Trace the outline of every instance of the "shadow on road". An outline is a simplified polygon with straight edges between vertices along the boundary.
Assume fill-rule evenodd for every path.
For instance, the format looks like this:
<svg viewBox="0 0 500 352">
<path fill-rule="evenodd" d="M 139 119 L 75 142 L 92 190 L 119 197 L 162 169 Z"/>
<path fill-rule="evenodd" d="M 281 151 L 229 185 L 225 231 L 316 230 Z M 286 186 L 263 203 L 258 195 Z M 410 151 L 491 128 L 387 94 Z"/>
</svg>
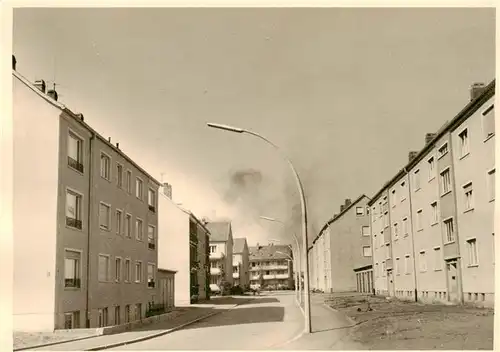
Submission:
<svg viewBox="0 0 500 352">
<path fill-rule="evenodd" d="M 253 298 L 250 300 L 242 304 L 261 304 L 272 303 L 276 303 L 280 302 L 279 300 L 275 298 L 264 297 L 260 298 Z M 245 299 L 248 300 L 248 299 L 249 298 Z"/>
<path fill-rule="evenodd" d="M 247 297 L 234 297 L 227 296 L 223 297 L 211 297 L 209 300 L 203 301 L 198 302 L 197 305 L 199 306 L 208 305 L 206 306 L 213 305 L 225 305 L 242 304 L 249 300 L 248 299 Z"/>
</svg>

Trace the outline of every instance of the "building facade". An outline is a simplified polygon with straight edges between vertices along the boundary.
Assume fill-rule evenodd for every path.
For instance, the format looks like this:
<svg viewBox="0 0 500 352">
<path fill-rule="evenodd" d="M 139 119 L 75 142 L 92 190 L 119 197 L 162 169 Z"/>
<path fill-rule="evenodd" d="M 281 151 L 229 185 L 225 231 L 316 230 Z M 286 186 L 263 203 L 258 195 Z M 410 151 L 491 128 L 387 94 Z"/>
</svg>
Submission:
<svg viewBox="0 0 500 352">
<path fill-rule="evenodd" d="M 211 278 L 210 281 L 210 288 L 212 292 L 220 292 L 224 283 L 228 283 L 228 285 L 233 286 L 233 236 L 231 223 L 226 221 L 206 223 L 211 235 L 210 238 L 209 249 L 210 271 Z"/>
<path fill-rule="evenodd" d="M 494 125 L 494 108 L 495 80 L 487 86 L 474 85 L 471 90 L 471 100 L 460 113 L 435 133 L 427 133 L 424 148 L 418 152 L 410 152 L 408 162 L 373 198 L 369 205 L 371 209 L 371 232 L 374 251 L 375 291 L 379 294 L 426 302 L 469 303 L 482 306 L 492 306 L 494 301 L 494 202 L 495 198 Z"/>
<path fill-rule="evenodd" d="M 234 238 L 233 249 L 233 286 L 239 286 L 243 288 L 248 288 L 250 283 L 249 260 L 249 250 L 246 238 Z"/>
<path fill-rule="evenodd" d="M 44 81 L 38 81 L 33 84 L 13 70 L 14 160 L 14 248 L 14 329 L 40 331 L 116 325 L 144 317 L 149 304 L 158 298 L 156 281 L 157 259 L 156 233 L 157 229 L 157 195 L 159 183 L 119 149 L 85 123 L 83 115 L 74 113 L 58 101 L 55 90 L 47 90 Z M 33 170 L 36 170 L 37 187 L 25 187 L 33 182 Z M 26 209 L 37 209 L 27 222 Z M 37 288 L 36 299 L 33 299 L 33 287 Z"/>
<path fill-rule="evenodd" d="M 370 241 L 369 220 L 367 205 L 369 198 L 362 194 L 353 202 L 348 198 L 340 207 L 340 212 L 327 222 L 313 241 L 309 249 L 309 259 L 311 274 L 311 288 L 327 292 L 347 292 L 352 291 L 371 292 L 373 284 L 371 262 L 372 264 L 372 250 Z"/>
<path fill-rule="evenodd" d="M 176 271 L 175 280 L 175 306 L 186 306 L 198 300 L 210 299 L 207 287 L 209 281 L 208 268 L 208 246 L 210 233 L 203 222 L 189 211 L 175 204 L 171 198 L 171 187 L 166 183 L 160 188 L 158 203 L 159 223 L 158 242 L 159 246 L 158 259 L 158 267 L 163 270 L 169 269 Z"/>
<path fill-rule="evenodd" d="M 261 285 L 261 277 L 263 281 L 263 289 L 293 289 L 293 253 L 290 245 L 276 245 L 272 244 L 264 246 L 249 247 L 250 277 L 250 286 L 255 287 Z"/>
</svg>

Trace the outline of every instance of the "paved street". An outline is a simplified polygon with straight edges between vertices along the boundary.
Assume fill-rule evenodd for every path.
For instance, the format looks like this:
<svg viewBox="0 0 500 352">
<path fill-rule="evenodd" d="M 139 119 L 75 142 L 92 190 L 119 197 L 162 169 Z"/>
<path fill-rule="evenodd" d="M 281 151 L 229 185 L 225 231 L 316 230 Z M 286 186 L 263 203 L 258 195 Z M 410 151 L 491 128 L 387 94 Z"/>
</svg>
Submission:
<svg viewBox="0 0 500 352">
<path fill-rule="evenodd" d="M 252 297 L 251 301 L 192 325 L 176 332 L 141 342 L 114 348 L 110 350 L 261 350 L 277 348 L 302 332 L 303 326 L 303 317 L 301 311 L 295 304 L 293 292 L 287 294 L 271 295 Z"/>
</svg>

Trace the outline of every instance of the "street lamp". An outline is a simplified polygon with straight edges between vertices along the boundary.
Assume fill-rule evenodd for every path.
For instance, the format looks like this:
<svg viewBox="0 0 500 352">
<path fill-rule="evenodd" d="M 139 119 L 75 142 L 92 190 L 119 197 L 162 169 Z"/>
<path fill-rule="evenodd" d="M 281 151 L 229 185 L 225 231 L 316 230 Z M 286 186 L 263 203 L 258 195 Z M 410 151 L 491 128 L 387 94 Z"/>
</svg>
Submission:
<svg viewBox="0 0 500 352">
<path fill-rule="evenodd" d="M 302 183 L 298 174 L 290 159 L 284 154 L 278 146 L 259 134 L 248 130 L 231 126 L 213 123 L 206 123 L 210 127 L 236 133 L 244 133 L 252 135 L 262 140 L 270 145 L 277 150 L 288 164 L 295 178 L 296 184 L 299 192 L 301 204 L 302 226 L 302 240 L 303 244 L 302 249 L 305 268 L 304 278 L 305 306 L 304 308 L 305 312 L 305 326 L 304 333 L 311 333 L 311 320 L 310 303 L 309 280 L 309 271 L 308 254 L 307 250 L 308 246 L 308 240 L 307 236 L 308 228 L 307 219 L 306 202 Z"/>
<path fill-rule="evenodd" d="M 299 272 L 296 286 L 298 285 L 299 301 L 299 305 L 301 305 L 302 301 L 302 274 L 301 276 L 302 270 L 301 262 L 300 249 L 300 245 L 297 237 L 295 233 L 293 232 L 292 234 L 295 240 L 297 247 L 297 253 L 300 255 L 297 255 L 298 266 Z M 265 216 L 260 216 L 260 218 L 268 221 L 280 223 L 281 224 L 285 227 L 285 223 L 277 219 Z"/>
</svg>

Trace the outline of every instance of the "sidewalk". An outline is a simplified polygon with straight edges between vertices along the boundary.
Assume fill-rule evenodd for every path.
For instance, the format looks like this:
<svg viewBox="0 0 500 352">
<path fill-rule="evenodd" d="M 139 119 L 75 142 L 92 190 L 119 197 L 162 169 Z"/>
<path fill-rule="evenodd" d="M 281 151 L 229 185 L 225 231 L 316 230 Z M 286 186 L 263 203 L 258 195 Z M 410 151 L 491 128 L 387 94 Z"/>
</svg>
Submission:
<svg viewBox="0 0 500 352">
<path fill-rule="evenodd" d="M 185 326 L 235 307 L 244 302 L 240 302 L 231 305 L 229 301 L 229 296 L 222 299 L 214 299 L 214 303 L 200 304 L 189 307 L 182 307 L 183 313 L 174 319 L 154 324 L 146 325 L 131 331 L 115 334 L 98 336 L 82 340 L 66 342 L 43 347 L 26 349 L 32 351 L 84 351 L 99 350 L 105 347 L 108 348 L 140 341 L 170 333 Z M 222 302 L 222 300 L 227 300 L 227 302 Z"/>
</svg>

